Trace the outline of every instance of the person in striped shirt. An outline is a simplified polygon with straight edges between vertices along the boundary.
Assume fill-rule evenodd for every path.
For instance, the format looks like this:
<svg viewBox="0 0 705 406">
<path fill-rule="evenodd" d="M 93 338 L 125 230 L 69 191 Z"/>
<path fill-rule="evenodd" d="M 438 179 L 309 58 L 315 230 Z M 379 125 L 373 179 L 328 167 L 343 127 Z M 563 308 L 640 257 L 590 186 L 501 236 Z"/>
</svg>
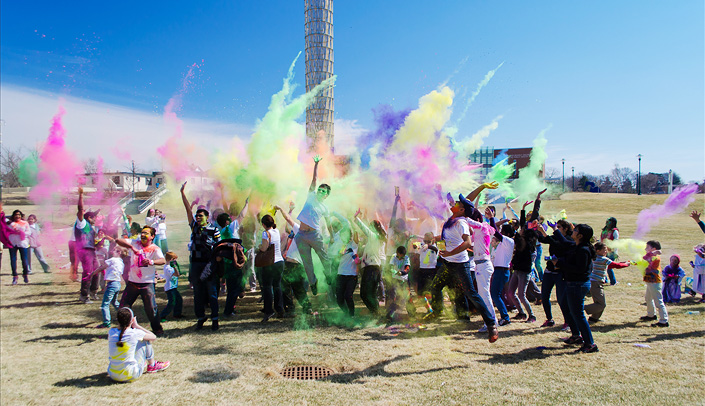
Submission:
<svg viewBox="0 0 705 406">
<path fill-rule="evenodd" d="M 603 286 L 607 281 L 607 269 L 621 269 L 629 266 L 630 262 L 615 262 L 607 257 L 608 249 L 604 243 L 599 242 L 594 245 L 597 256 L 592 265 L 592 272 L 590 278 L 591 283 L 590 292 L 593 299 L 593 303 L 584 307 L 585 312 L 589 315 L 588 322 L 593 323 L 599 321 L 606 306 L 604 291 Z"/>
</svg>

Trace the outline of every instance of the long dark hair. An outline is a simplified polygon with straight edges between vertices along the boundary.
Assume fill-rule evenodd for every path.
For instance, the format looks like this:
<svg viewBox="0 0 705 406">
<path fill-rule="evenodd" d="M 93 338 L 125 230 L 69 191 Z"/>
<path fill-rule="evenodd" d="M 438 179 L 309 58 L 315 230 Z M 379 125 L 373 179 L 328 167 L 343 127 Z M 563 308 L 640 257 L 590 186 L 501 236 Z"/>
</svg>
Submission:
<svg viewBox="0 0 705 406">
<path fill-rule="evenodd" d="M 262 217 L 261 222 L 263 226 L 270 228 L 276 229 L 276 224 L 273 217 L 271 215 L 267 214 Z"/>
<path fill-rule="evenodd" d="M 123 307 L 118 310 L 117 314 L 117 318 L 120 328 L 120 333 L 118 338 L 118 342 L 116 344 L 117 347 L 123 347 L 124 343 L 122 342 L 122 338 L 125 331 L 131 324 L 133 317 L 133 313 L 131 309 L 127 307 Z"/>
<path fill-rule="evenodd" d="M 579 224 L 575 226 L 575 232 L 583 236 L 578 244 L 579 245 L 583 245 L 588 247 L 591 255 L 591 259 L 594 260 L 596 257 L 596 251 L 591 241 L 594 234 L 593 229 L 589 225 L 585 224 Z"/>
</svg>

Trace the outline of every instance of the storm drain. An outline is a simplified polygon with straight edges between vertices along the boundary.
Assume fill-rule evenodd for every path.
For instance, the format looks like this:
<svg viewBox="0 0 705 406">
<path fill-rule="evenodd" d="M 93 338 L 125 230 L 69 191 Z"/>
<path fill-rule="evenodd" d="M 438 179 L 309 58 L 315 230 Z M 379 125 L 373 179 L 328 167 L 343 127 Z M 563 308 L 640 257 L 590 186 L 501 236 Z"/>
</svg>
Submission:
<svg viewBox="0 0 705 406">
<path fill-rule="evenodd" d="M 293 366 L 285 368 L 281 371 L 281 375 L 285 378 L 289 379 L 304 380 L 316 380 L 324 378 L 330 376 L 334 372 L 327 368 L 319 366 Z"/>
</svg>

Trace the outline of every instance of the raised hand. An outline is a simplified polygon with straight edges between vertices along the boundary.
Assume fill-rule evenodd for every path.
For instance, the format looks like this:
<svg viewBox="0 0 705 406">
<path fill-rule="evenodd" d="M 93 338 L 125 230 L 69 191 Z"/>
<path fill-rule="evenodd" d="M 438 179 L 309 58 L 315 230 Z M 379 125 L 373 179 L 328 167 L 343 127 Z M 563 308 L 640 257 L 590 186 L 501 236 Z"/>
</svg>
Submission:
<svg viewBox="0 0 705 406">
<path fill-rule="evenodd" d="M 690 215 L 690 217 L 694 219 L 697 222 L 701 221 L 700 220 L 701 212 L 700 214 L 697 210 L 693 210 Z"/>
<path fill-rule="evenodd" d="M 185 181 L 182 185 L 180 189 L 181 192 L 183 193 L 185 189 L 185 187 L 187 183 L 187 181 Z"/>
<path fill-rule="evenodd" d="M 359 208 L 358 208 L 354 215 L 355 219 L 356 218 L 361 214 L 361 209 Z"/>
<path fill-rule="evenodd" d="M 529 205 L 534 202 L 532 201 L 526 201 L 523 205 L 523 209 L 524 209 Z"/>
<path fill-rule="evenodd" d="M 313 158 L 314 163 L 316 163 L 316 164 L 320 162 L 322 158 L 321 157 L 321 156 L 317 154 Z"/>
<path fill-rule="evenodd" d="M 540 200 L 541 195 L 547 191 L 547 188 L 544 189 L 537 194 L 536 200 Z"/>
<path fill-rule="evenodd" d="M 496 181 L 491 181 L 493 182 L 487 182 L 482 184 L 482 186 L 486 189 L 497 189 L 499 185 L 500 184 Z"/>
</svg>

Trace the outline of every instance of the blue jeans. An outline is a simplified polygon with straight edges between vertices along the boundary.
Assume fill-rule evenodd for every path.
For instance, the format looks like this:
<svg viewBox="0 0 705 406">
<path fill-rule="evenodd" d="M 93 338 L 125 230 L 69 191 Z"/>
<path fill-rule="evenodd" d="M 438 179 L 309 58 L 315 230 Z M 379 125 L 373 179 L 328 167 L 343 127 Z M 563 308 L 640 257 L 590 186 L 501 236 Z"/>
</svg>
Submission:
<svg viewBox="0 0 705 406">
<path fill-rule="evenodd" d="M 27 275 L 29 270 L 28 253 L 29 248 L 11 247 L 9 249 L 11 265 L 12 274 L 15 278 L 17 275 L 17 254 L 19 250 L 22 265 L 23 275 Z"/>
<path fill-rule="evenodd" d="M 501 320 L 509 321 L 509 315 L 505 304 L 502 298 L 502 292 L 510 276 L 510 272 L 509 268 L 503 267 L 495 267 L 491 282 L 490 291 L 492 299 L 500 314 Z"/>
<path fill-rule="evenodd" d="M 585 316 L 584 307 L 584 299 L 590 288 L 590 281 L 582 282 L 576 282 L 566 281 L 566 297 L 569 310 L 572 317 L 577 325 L 579 331 L 586 345 L 592 345 L 594 342 L 589 324 Z"/>
<path fill-rule="evenodd" d="M 30 250 L 27 257 L 28 261 L 28 266 L 30 270 L 31 268 L 31 256 L 32 252 L 34 253 L 37 259 L 42 267 L 44 272 L 48 272 L 50 268 L 43 254 L 41 247 L 30 247 L 29 250 Z"/>
<path fill-rule="evenodd" d="M 275 312 L 280 313 L 284 312 L 281 282 L 284 269 L 284 261 L 278 261 L 272 265 L 260 268 L 261 276 L 261 289 L 264 305 L 265 314 L 269 315 Z"/>
<path fill-rule="evenodd" d="M 181 295 L 177 288 L 174 288 L 164 292 L 167 294 L 167 304 L 161 313 L 160 318 L 164 319 L 173 311 L 175 317 L 179 317 L 182 315 L 183 305 L 183 300 Z"/>
<path fill-rule="evenodd" d="M 543 259 L 543 249 L 541 244 L 536 245 L 536 257 L 534 261 L 534 269 L 538 278 L 538 281 L 543 281 L 544 273 L 543 267 L 541 262 Z"/>
<path fill-rule="evenodd" d="M 557 285 L 558 281 L 562 280 L 562 276 L 559 274 L 551 272 L 544 273 L 544 277 L 541 288 L 541 293 L 542 303 L 545 314 L 547 320 L 553 320 L 550 298 L 553 287 Z"/>
<path fill-rule="evenodd" d="M 467 298 L 480 313 L 485 323 L 488 327 L 493 326 L 497 323 L 492 315 L 476 289 L 475 286 L 474 274 L 471 274 L 471 268 L 470 261 L 461 263 L 455 263 L 449 262 L 443 259 L 439 259 L 439 263 L 446 267 L 456 276 L 459 287 Z"/>
<path fill-rule="evenodd" d="M 121 281 L 107 281 L 105 290 L 101 306 L 101 310 L 103 318 L 103 323 L 107 325 L 111 323 L 110 305 L 111 303 L 117 312 L 118 307 L 118 303 L 117 299 L 121 286 Z"/>
</svg>

